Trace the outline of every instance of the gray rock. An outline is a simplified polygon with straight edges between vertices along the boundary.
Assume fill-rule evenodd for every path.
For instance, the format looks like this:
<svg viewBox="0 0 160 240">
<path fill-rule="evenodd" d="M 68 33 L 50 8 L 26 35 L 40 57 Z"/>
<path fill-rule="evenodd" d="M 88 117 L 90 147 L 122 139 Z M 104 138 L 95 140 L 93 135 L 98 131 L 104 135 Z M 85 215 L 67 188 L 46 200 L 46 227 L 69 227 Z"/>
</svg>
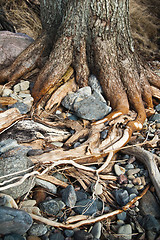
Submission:
<svg viewBox="0 0 160 240">
<path fill-rule="evenodd" d="M 118 231 L 118 235 L 119 233 L 123 238 L 128 240 L 132 239 L 132 228 L 130 224 L 126 224 L 124 225 L 119 227 Z M 122 237 L 118 238 L 121 239 L 121 238 Z"/>
<path fill-rule="evenodd" d="M 64 233 L 66 237 L 72 237 L 74 235 L 74 231 L 72 230 L 67 229 L 63 231 L 65 232 Z"/>
<path fill-rule="evenodd" d="M 6 31 L 1 31 L 0 34 L 0 69 L 4 68 L 10 65 L 20 53 L 30 45 L 33 41 L 33 39 L 26 35 L 25 34 L 21 35 L 17 34 L 18 33 L 13 33 Z"/>
<path fill-rule="evenodd" d="M 95 201 L 92 199 L 83 199 L 85 200 L 78 201 L 75 206 L 74 210 L 77 214 L 90 215 L 96 214 L 97 210 L 98 212 L 97 205 L 96 201 Z"/>
<path fill-rule="evenodd" d="M 122 206 L 126 205 L 129 201 L 129 195 L 127 191 L 128 190 L 120 189 L 116 189 L 114 192 L 115 197 L 117 202 L 120 206 Z"/>
<path fill-rule="evenodd" d="M 33 224 L 29 230 L 28 233 L 30 235 L 37 236 L 41 236 L 47 233 L 48 230 L 46 225 L 44 224 L 39 223 L 41 224 L 39 224 L 35 223 L 37 224 Z"/>
<path fill-rule="evenodd" d="M 72 208 L 74 207 L 77 200 L 77 197 L 73 186 L 71 185 L 67 186 L 62 192 L 62 200 L 66 205 L 67 206 Z"/>
<path fill-rule="evenodd" d="M 7 181 L 8 180 L 14 177 L 22 176 L 25 174 L 30 172 L 32 170 L 26 170 L 33 165 L 32 161 L 26 156 L 26 155 L 29 149 L 25 147 L 19 146 L 16 147 L 12 149 L 13 146 L 16 145 L 15 142 L 9 144 L 11 149 L 7 151 L 5 153 L 5 144 L 7 145 L 8 141 L 9 140 L 5 141 L 4 139 L 2 146 L 3 144 L 3 149 L 4 153 L 0 155 L 0 182 L 2 182 L 6 180 L 6 178 L 2 176 L 4 176 L 13 173 L 15 173 L 13 176 L 7 177 Z M 1 192 L 10 195 L 15 199 L 19 197 L 20 197 L 26 193 L 34 186 L 34 182 L 32 178 L 28 178 L 21 184 L 17 186 L 9 188 Z M 9 184 L 14 183 L 18 180 L 13 180 Z M 24 171 L 23 173 L 15 174 L 19 171 Z M 7 149 L 7 147 L 6 146 L 6 151 Z"/>
<path fill-rule="evenodd" d="M 98 223 L 95 223 L 91 231 L 91 235 L 92 234 L 94 238 L 99 239 L 100 239 L 101 235 L 102 226 L 101 222 L 96 222 Z"/>
<path fill-rule="evenodd" d="M 7 152 L 7 151 L 16 147 L 18 147 L 18 144 L 16 140 L 10 139 L 6 139 L 8 140 L 1 141 L 0 144 L 0 154 Z"/>
<path fill-rule="evenodd" d="M 75 231 L 74 236 L 74 240 L 93 240 L 94 239 L 92 234 L 87 232 L 83 230 L 77 230 L 79 231 Z"/>
<path fill-rule="evenodd" d="M 49 239 L 50 240 L 64 240 L 64 235 L 63 237 L 62 233 L 61 233 L 57 232 L 59 233 L 54 233 L 50 234 Z"/>
<path fill-rule="evenodd" d="M 160 123 L 160 114 L 156 114 L 152 115 L 149 119 L 149 121 L 155 121 L 159 123 Z"/>
<path fill-rule="evenodd" d="M 142 220 L 141 223 L 142 227 L 144 227 L 144 229 L 148 231 L 152 231 L 158 233 L 160 230 L 160 222 L 153 216 L 149 214 L 150 215 L 145 215 Z"/>
<path fill-rule="evenodd" d="M 40 203 L 39 206 L 41 210 L 45 213 L 49 215 L 57 215 L 60 209 L 59 210 L 59 206 L 58 202 L 52 199 L 50 200 L 46 200 Z"/>
<path fill-rule="evenodd" d="M 29 214 L 24 211 L 12 208 L 6 207 L 1 207 L 0 205 L 0 234 L 4 234 L 16 233 L 22 235 L 28 231 L 28 230 L 31 226 L 33 221 Z"/>
<path fill-rule="evenodd" d="M 160 104 L 159 104 L 155 107 L 158 112 L 160 112 Z"/>
<path fill-rule="evenodd" d="M 88 85 L 91 87 L 92 91 L 97 91 L 98 93 L 102 93 L 102 89 L 98 80 L 94 75 L 91 75 L 88 80 Z"/>
<path fill-rule="evenodd" d="M 56 172 L 53 174 L 51 175 L 58 179 L 62 181 L 67 183 L 68 181 L 68 180 L 63 174 Z"/>
<path fill-rule="evenodd" d="M 9 108 L 18 108 L 21 114 L 25 114 L 29 112 L 30 111 L 30 107 L 26 104 L 22 102 L 17 102 L 13 104 L 8 107 Z"/>
<path fill-rule="evenodd" d="M 24 240 L 26 239 L 22 236 L 18 234 L 12 233 L 13 234 L 9 234 L 5 236 L 4 235 L 4 240 Z"/>
<path fill-rule="evenodd" d="M 78 201 L 82 200 L 87 199 L 87 194 L 84 192 L 80 190 L 78 191 L 76 191 L 77 201 Z"/>
<path fill-rule="evenodd" d="M 73 109 L 79 118 L 80 117 L 89 120 L 98 120 L 102 118 L 110 112 L 110 107 L 109 107 L 103 102 L 99 101 L 92 95 L 87 98 L 86 98 L 81 101 L 75 101 L 73 105 Z"/>
<path fill-rule="evenodd" d="M 139 206 L 140 210 L 143 215 L 147 215 L 150 214 L 157 218 L 160 218 L 160 207 L 156 200 L 156 199 L 153 194 L 149 191 L 147 191 L 147 192 L 140 201 L 140 205 Z"/>
<path fill-rule="evenodd" d="M 119 214 L 118 213 L 117 217 L 120 221 L 121 220 L 125 221 L 126 219 L 126 215 L 127 217 L 126 212 L 123 212 Z"/>
<path fill-rule="evenodd" d="M 35 184 L 44 188 L 48 190 L 50 193 L 55 194 L 57 193 L 57 188 L 54 184 L 44 180 L 37 178 L 36 179 L 36 183 Z"/>
</svg>

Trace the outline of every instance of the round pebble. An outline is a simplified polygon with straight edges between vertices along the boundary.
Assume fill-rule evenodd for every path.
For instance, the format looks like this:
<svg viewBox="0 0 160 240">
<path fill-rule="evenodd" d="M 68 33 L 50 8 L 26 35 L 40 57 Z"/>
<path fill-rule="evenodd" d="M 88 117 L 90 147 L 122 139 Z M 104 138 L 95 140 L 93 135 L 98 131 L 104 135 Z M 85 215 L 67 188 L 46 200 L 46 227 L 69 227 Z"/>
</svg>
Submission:
<svg viewBox="0 0 160 240">
<path fill-rule="evenodd" d="M 123 212 L 117 215 L 118 220 L 122 220 L 125 221 L 126 220 L 126 216 L 127 216 L 126 212 Z"/>
<path fill-rule="evenodd" d="M 98 223 L 95 223 L 91 231 L 91 235 L 92 234 L 94 238 L 99 239 L 100 239 L 101 235 L 102 226 L 101 222 L 96 222 Z"/>
<path fill-rule="evenodd" d="M 141 185 L 142 183 L 141 178 L 139 177 L 135 178 L 134 178 L 132 182 L 133 182 L 134 185 Z"/>
<path fill-rule="evenodd" d="M 127 225 L 120 226 L 118 230 L 118 234 L 121 234 L 119 235 L 125 239 L 129 240 L 132 239 L 132 228 L 130 224 L 125 224 Z"/>
</svg>

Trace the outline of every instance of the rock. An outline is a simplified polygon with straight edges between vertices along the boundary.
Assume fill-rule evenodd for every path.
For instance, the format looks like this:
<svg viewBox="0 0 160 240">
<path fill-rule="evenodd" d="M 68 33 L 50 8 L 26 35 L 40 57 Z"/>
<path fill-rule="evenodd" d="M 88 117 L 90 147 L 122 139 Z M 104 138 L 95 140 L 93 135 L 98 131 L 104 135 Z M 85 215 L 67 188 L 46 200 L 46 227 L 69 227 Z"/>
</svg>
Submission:
<svg viewBox="0 0 160 240">
<path fill-rule="evenodd" d="M 2 95 L 2 97 L 6 97 L 10 96 L 10 93 L 11 95 L 13 91 L 12 90 L 8 88 L 4 88 Z"/>
<path fill-rule="evenodd" d="M 133 194 L 131 193 L 138 195 L 139 194 L 136 188 L 133 186 L 132 188 L 128 188 L 128 187 L 125 188 L 129 194 Z"/>
<path fill-rule="evenodd" d="M 57 215 L 60 209 L 59 208 L 59 204 L 57 203 L 58 202 L 52 199 L 49 200 L 46 200 L 40 203 L 39 206 L 41 210 L 45 213 L 49 215 Z"/>
<path fill-rule="evenodd" d="M 100 134 L 100 138 L 103 140 L 107 137 L 108 133 L 108 129 L 103 130 Z"/>
<path fill-rule="evenodd" d="M 24 91 L 29 89 L 30 82 L 29 81 L 25 81 L 21 80 L 20 85 L 21 92 L 22 91 Z"/>
<path fill-rule="evenodd" d="M 126 216 L 127 216 L 126 212 L 123 212 L 119 214 L 118 213 L 117 217 L 120 221 L 121 220 L 125 221 L 126 220 Z"/>
<path fill-rule="evenodd" d="M 159 113 L 160 111 L 160 104 L 158 104 L 155 108 Z"/>
<path fill-rule="evenodd" d="M 29 199 L 31 200 L 26 200 L 22 202 L 21 203 L 21 207 L 32 207 L 36 205 L 36 200 Z"/>
<path fill-rule="evenodd" d="M 13 234 L 9 234 L 4 236 L 4 240 L 24 240 L 26 239 L 22 236 L 18 234 L 12 233 Z"/>
<path fill-rule="evenodd" d="M 33 41 L 34 40 L 30 37 L 24 34 L 20 36 L 20 35 L 16 33 L 12 33 L 7 31 L 1 31 L 0 34 L 0 57 L 1 55 L 0 62 L 0 69 L 4 68 L 10 65 L 20 53 L 30 45 Z"/>
<path fill-rule="evenodd" d="M 67 229 L 63 231 L 65 232 L 64 233 L 66 237 L 72 237 L 74 235 L 74 231 L 73 230 L 69 230 Z"/>
<path fill-rule="evenodd" d="M 126 175 L 122 174 L 120 174 L 118 180 L 119 184 L 127 184 L 128 183 L 128 179 L 127 179 Z"/>
<path fill-rule="evenodd" d="M 99 239 L 100 239 L 101 236 L 102 226 L 101 222 L 96 222 L 98 223 L 95 223 L 91 231 L 91 235 L 92 234 L 94 238 Z"/>
<path fill-rule="evenodd" d="M 140 201 L 140 205 L 139 206 L 140 210 L 143 215 L 147 215 L 150 214 L 157 218 L 160 218 L 160 207 L 156 200 L 156 199 L 153 194 L 149 191 L 147 191 L 147 192 Z"/>
<path fill-rule="evenodd" d="M 19 82 L 17 85 L 16 83 L 13 87 L 14 94 L 15 93 L 19 93 L 21 89 L 20 84 Z"/>
<path fill-rule="evenodd" d="M 139 177 L 135 178 L 134 178 L 132 182 L 133 182 L 134 185 L 141 185 L 142 183 L 141 178 Z"/>
<path fill-rule="evenodd" d="M 36 179 L 36 185 L 39 186 L 40 186 L 48 190 L 50 193 L 55 194 L 57 193 L 57 188 L 54 184 L 44 180 L 37 178 Z"/>
<path fill-rule="evenodd" d="M 92 234 L 87 232 L 83 230 L 77 230 L 79 231 L 75 231 L 74 234 L 74 240 L 93 240 L 94 239 Z"/>
<path fill-rule="evenodd" d="M 160 222 L 153 216 L 149 214 L 147 215 L 146 215 L 143 217 L 141 222 L 140 222 L 142 226 L 142 228 L 143 226 L 145 230 L 152 231 L 158 233 L 160 230 Z"/>
<path fill-rule="evenodd" d="M 124 225 L 119 227 L 118 231 L 118 235 L 119 233 L 123 238 L 128 240 L 132 239 L 132 228 L 130 224 L 126 224 Z M 120 237 L 119 239 L 121 239 Z"/>
<path fill-rule="evenodd" d="M 134 194 L 130 194 L 129 197 L 129 201 L 133 200 L 137 195 L 133 193 Z"/>
<path fill-rule="evenodd" d="M 149 119 L 149 121 L 155 121 L 159 123 L 160 123 L 160 114 L 156 114 L 152 115 Z"/>
<path fill-rule="evenodd" d="M 40 240 L 42 239 L 36 236 L 29 236 L 28 235 L 27 240 Z M 46 240 L 47 240 L 47 239 L 46 238 Z"/>
<path fill-rule="evenodd" d="M 33 221 L 29 214 L 24 211 L 12 208 L 6 207 L 1 207 L 0 205 L 0 234 L 7 234 L 14 233 L 22 235 L 28 231 L 28 230 L 31 226 Z"/>
<path fill-rule="evenodd" d="M 64 235 L 63 237 L 62 233 L 58 232 L 59 233 L 51 233 L 49 237 L 49 240 L 64 240 Z"/>
<path fill-rule="evenodd" d="M 130 163 L 128 163 L 125 167 L 126 170 L 133 169 L 134 169 L 134 165 Z"/>
<path fill-rule="evenodd" d="M 128 176 L 136 174 L 139 172 L 140 172 L 140 168 L 135 168 L 133 169 L 129 169 L 127 172 L 127 174 Z"/>
<path fill-rule="evenodd" d="M 95 195 L 99 195 L 103 193 L 103 186 L 99 183 L 95 184 L 94 182 L 91 186 L 91 189 L 93 193 L 94 191 Z"/>
<path fill-rule="evenodd" d="M 94 75 L 90 75 L 89 79 L 88 80 L 88 85 L 91 87 L 92 91 L 96 91 L 101 94 L 102 93 L 102 89 L 98 80 Z"/>
<path fill-rule="evenodd" d="M 17 102 L 13 104 L 8 107 L 9 109 L 12 108 L 18 108 L 21 114 L 25 114 L 29 112 L 30 110 L 29 106 L 26 104 L 22 102 Z"/>
<path fill-rule="evenodd" d="M 39 224 L 35 223 L 37 224 L 33 224 L 29 230 L 28 233 L 29 235 L 40 236 L 41 236 L 47 233 L 48 230 L 46 225 L 41 223 Z"/>
<path fill-rule="evenodd" d="M 62 174 L 58 172 L 56 172 L 53 174 L 51 175 L 58 179 L 62 181 L 67 183 L 68 181 L 68 179 Z"/>
<path fill-rule="evenodd" d="M 117 176 L 120 176 L 121 174 L 125 174 L 125 168 L 122 167 L 117 164 L 114 165 L 114 170 Z"/>
<path fill-rule="evenodd" d="M 2 182 L 6 180 L 3 176 L 13 173 L 14 173 L 14 177 L 20 176 L 24 176 L 23 175 L 30 172 L 31 170 L 24 171 L 25 170 L 34 165 L 33 164 L 32 162 L 26 155 L 29 149 L 27 147 L 17 146 L 15 145 L 19 145 L 13 140 L 14 142 L 8 140 L 4 140 L 2 144 L 1 143 L 2 148 L 0 148 L 0 152 L 4 152 L 0 155 L 0 178 L 1 176 L 0 182 Z M 19 197 L 20 197 L 26 193 L 34 186 L 34 182 L 32 178 L 27 178 L 23 183 L 17 186 L 12 187 L 1 192 L 10 195 L 15 199 Z M 8 179 L 7 180 L 14 178 L 11 176 L 6 178 Z M 19 171 L 23 171 L 23 172 L 24 173 L 16 174 Z M 9 183 L 14 183 L 18 180 L 14 180 Z M 9 145 L 11 146 L 4 146 L 7 145 L 9 141 Z"/>
<path fill-rule="evenodd" d="M 12 149 L 19 146 L 16 140 L 10 139 L 6 139 L 8 140 L 1 141 L 0 144 L 0 156 L 3 152 L 4 153 L 10 150 L 11 149 Z"/>
<path fill-rule="evenodd" d="M 114 192 L 115 197 L 117 202 L 120 206 L 122 206 L 126 205 L 129 201 L 129 195 L 127 191 L 128 190 L 120 189 L 116 189 Z"/>
<path fill-rule="evenodd" d="M 74 207 L 77 200 L 77 197 L 73 186 L 71 185 L 67 186 L 62 192 L 62 200 L 66 205 L 67 206 L 71 208 L 72 208 Z"/>
<path fill-rule="evenodd" d="M 87 199 L 87 194 L 84 192 L 80 190 L 78 191 L 76 191 L 77 201 L 78 201 L 82 200 Z"/>
<path fill-rule="evenodd" d="M 111 108 L 106 105 L 107 104 L 98 100 L 93 96 L 92 95 L 80 101 L 75 101 L 73 105 L 73 109 L 77 116 L 84 119 L 91 120 L 97 120 L 101 119 L 108 114 L 111 110 Z"/>
<path fill-rule="evenodd" d="M 97 208 L 97 204 L 95 200 L 91 199 L 86 199 L 76 202 L 75 208 L 73 209 L 77 214 L 90 215 L 96 214 L 97 210 L 98 210 Z"/>
</svg>

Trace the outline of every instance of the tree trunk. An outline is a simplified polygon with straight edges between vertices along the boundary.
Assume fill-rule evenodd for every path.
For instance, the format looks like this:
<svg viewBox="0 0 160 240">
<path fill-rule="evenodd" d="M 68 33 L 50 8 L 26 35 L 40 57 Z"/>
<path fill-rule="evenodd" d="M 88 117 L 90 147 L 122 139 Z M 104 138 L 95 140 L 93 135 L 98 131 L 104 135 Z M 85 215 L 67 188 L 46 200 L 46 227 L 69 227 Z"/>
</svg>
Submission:
<svg viewBox="0 0 160 240">
<path fill-rule="evenodd" d="M 146 117 L 145 107 L 147 112 L 153 112 L 152 93 L 150 83 L 160 89 L 160 78 L 156 75 L 152 73 L 148 67 L 144 67 L 134 51 L 134 46 L 130 32 L 129 13 L 129 0 L 41 0 L 41 17 L 43 29 L 43 34 L 26 50 L 20 56 L 11 67 L 1 72 L 0 79 L 14 81 L 28 71 L 41 59 L 49 55 L 49 59 L 42 69 L 37 79 L 32 92 L 35 102 L 39 102 L 62 77 L 71 64 L 74 68 L 78 85 L 82 87 L 87 85 L 88 78 L 91 73 L 97 77 L 101 84 L 105 98 L 109 100 L 114 111 L 106 117 L 106 121 L 111 120 L 121 115 L 128 113 L 129 108 L 133 108 L 137 113 L 137 118 L 133 121 L 128 122 L 127 126 L 133 131 L 142 129 L 143 123 Z"/>
</svg>

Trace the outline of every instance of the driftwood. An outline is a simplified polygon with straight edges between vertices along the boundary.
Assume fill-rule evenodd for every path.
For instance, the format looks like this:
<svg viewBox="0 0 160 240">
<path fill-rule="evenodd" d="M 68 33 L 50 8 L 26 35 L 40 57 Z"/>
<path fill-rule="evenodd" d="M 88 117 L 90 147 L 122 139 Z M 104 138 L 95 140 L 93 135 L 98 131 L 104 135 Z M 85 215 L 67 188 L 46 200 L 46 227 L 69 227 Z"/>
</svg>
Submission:
<svg viewBox="0 0 160 240">
<path fill-rule="evenodd" d="M 146 166 L 149 173 L 150 178 L 155 188 L 158 197 L 160 200 L 160 174 L 159 170 L 157 166 L 157 162 L 160 163 L 160 157 L 148 151 L 143 149 L 143 148 L 136 146 L 131 146 L 133 147 L 128 146 L 130 147 L 123 149 L 122 152 L 128 154 L 133 155 Z"/>
</svg>

